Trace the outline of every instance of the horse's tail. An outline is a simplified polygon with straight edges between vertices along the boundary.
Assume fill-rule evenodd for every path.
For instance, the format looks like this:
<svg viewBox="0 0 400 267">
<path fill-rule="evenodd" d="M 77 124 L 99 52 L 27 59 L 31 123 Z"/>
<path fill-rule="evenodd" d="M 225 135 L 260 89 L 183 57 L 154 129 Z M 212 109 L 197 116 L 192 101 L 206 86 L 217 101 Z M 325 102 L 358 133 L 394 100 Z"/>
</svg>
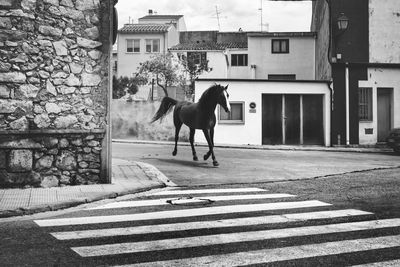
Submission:
<svg viewBox="0 0 400 267">
<path fill-rule="evenodd" d="M 151 122 L 152 123 L 160 119 L 162 120 L 172 109 L 173 106 L 177 104 L 177 100 L 173 99 L 169 97 L 164 97 L 161 102 L 161 104 L 158 110 L 152 119 Z"/>
</svg>

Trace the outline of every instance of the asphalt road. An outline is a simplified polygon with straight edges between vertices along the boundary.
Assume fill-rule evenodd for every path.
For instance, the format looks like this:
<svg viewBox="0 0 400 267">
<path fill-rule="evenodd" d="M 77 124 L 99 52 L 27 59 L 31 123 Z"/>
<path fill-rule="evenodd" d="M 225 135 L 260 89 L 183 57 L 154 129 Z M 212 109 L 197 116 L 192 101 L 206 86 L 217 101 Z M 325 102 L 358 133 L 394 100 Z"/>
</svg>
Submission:
<svg viewBox="0 0 400 267">
<path fill-rule="evenodd" d="M 352 172 L 386 168 L 400 167 L 400 157 L 392 153 L 368 153 L 346 152 L 310 151 L 286 150 L 269 150 L 247 149 L 215 148 L 215 154 L 221 166 L 213 167 L 211 160 L 203 161 L 202 156 L 209 150 L 202 146 L 196 147 L 199 161 L 193 161 L 190 146 L 178 146 L 178 156 L 172 156 L 173 145 L 132 144 L 122 143 L 113 143 L 112 153 L 114 158 L 121 158 L 129 160 L 146 162 L 156 167 L 175 183 L 181 186 L 192 185 L 229 184 L 239 184 L 260 183 L 321 177 Z"/>
</svg>

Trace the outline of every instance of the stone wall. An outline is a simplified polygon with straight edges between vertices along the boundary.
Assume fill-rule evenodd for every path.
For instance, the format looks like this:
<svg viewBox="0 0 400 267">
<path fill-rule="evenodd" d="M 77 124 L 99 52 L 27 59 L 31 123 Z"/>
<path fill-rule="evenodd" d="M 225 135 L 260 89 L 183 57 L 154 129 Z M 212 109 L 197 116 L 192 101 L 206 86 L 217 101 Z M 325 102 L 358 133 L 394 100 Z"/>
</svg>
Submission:
<svg viewBox="0 0 400 267">
<path fill-rule="evenodd" d="M 101 159 L 107 125 L 108 82 L 110 6 L 110 0 L 0 0 L 0 187 L 17 186 L 50 186 L 95 183 L 103 181 L 105 167 L 101 165 L 108 160 Z"/>
</svg>

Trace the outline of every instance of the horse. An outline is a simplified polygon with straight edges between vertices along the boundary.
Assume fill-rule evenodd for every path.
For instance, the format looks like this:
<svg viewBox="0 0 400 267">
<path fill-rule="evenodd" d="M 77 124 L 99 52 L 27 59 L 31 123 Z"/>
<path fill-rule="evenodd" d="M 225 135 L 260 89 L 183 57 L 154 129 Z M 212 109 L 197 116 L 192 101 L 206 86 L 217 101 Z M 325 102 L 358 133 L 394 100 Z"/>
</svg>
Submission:
<svg viewBox="0 0 400 267">
<path fill-rule="evenodd" d="M 219 166 L 219 164 L 214 154 L 214 129 L 216 122 L 215 110 L 218 103 L 227 113 L 230 112 L 230 105 L 228 100 L 229 96 L 227 92 L 228 85 L 224 87 L 224 86 L 215 83 L 204 92 L 197 103 L 193 103 L 188 101 L 178 101 L 167 96 L 162 99 L 159 109 L 152 118 L 151 123 L 152 123 L 160 119 L 160 122 L 172 109 L 175 106 L 173 114 L 173 118 L 175 129 L 175 146 L 172 155 L 176 157 L 177 151 L 177 144 L 181 127 L 183 123 L 190 128 L 190 135 L 189 139 L 192 151 L 193 159 L 195 161 L 199 161 L 194 146 L 194 137 L 196 129 L 201 129 L 203 132 L 208 144 L 209 150 L 203 157 L 206 161 L 211 155 L 214 167 Z"/>
</svg>

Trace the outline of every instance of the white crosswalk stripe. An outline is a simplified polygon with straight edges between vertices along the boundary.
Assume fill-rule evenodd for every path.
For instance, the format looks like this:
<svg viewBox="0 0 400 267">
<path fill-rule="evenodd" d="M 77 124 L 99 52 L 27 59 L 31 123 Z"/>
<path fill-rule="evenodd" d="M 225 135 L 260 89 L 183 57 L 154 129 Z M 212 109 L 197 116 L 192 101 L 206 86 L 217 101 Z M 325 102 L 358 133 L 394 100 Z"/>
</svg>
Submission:
<svg viewBox="0 0 400 267">
<path fill-rule="evenodd" d="M 374 219 L 372 213 L 354 209 L 337 209 L 329 203 L 316 200 L 291 201 L 297 196 L 289 194 L 272 194 L 263 189 L 253 188 L 239 188 L 190 190 L 178 189 L 158 192 L 149 196 L 155 199 L 115 202 L 86 210 L 87 216 L 66 218 L 44 219 L 35 221 L 40 227 L 52 227 L 50 234 L 60 241 L 70 242 L 70 248 L 83 258 L 105 258 L 124 254 L 122 266 L 234 266 L 298 260 L 314 257 L 328 257 L 332 255 L 339 256 L 344 253 L 357 253 L 382 249 L 400 249 L 400 218 Z M 199 207 L 172 206 L 168 201 L 187 198 L 189 203 L 205 199 L 212 201 L 207 206 Z M 220 252 L 209 249 L 215 246 L 230 247 L 239 246 L 239 252 Z M 179 250 L 185 251 L 189 246 L 193 252 L 203 250 L 207 251 L 207 255 L 195 254 L 189 257 L 186 250 L 184 258 L 179 257 Z M 306 238 L 308 243 L 295 245 L 297 241 L 285 246 L 287 240 L 296 240 Z M 325 236 L 336 236 L 350 236 L 344 240 L 329 241 Z M 253 243 L 253 249 L 241 251 L 240 244 Z M 393 231 L 392 235 L 377 236 L 376 231 Z M 146 253 L 161 255 L 161 259 L 146 258 Z M 286 240 L 278 246 L 270 244 L 270 240 Z M 387 261 L 388 266 L 395 266 L 399 259 Z M 170 252 L 173 258 L 163 257 L 162 251 Z M 367 266 L 385 266 L 378 261 Z M 98 215 L 107 210 L 113 215 Z M 370 230 L 375 232 L 374 236 L 367 236 Z M 56 227 L 68 227 L 58 231 Z M 144 209 L 154 210 L 143 213 Z M 254 244 L 263 244 L 256 248 Z M 117 264 L 113 257 L 112 264 Z M 78 226 L 82 229 L 72 229 Z M 112 225 L 116 223 L 125 225 Z M 153 238 L 160 234 L 159 238 Z"/>
</svg>

